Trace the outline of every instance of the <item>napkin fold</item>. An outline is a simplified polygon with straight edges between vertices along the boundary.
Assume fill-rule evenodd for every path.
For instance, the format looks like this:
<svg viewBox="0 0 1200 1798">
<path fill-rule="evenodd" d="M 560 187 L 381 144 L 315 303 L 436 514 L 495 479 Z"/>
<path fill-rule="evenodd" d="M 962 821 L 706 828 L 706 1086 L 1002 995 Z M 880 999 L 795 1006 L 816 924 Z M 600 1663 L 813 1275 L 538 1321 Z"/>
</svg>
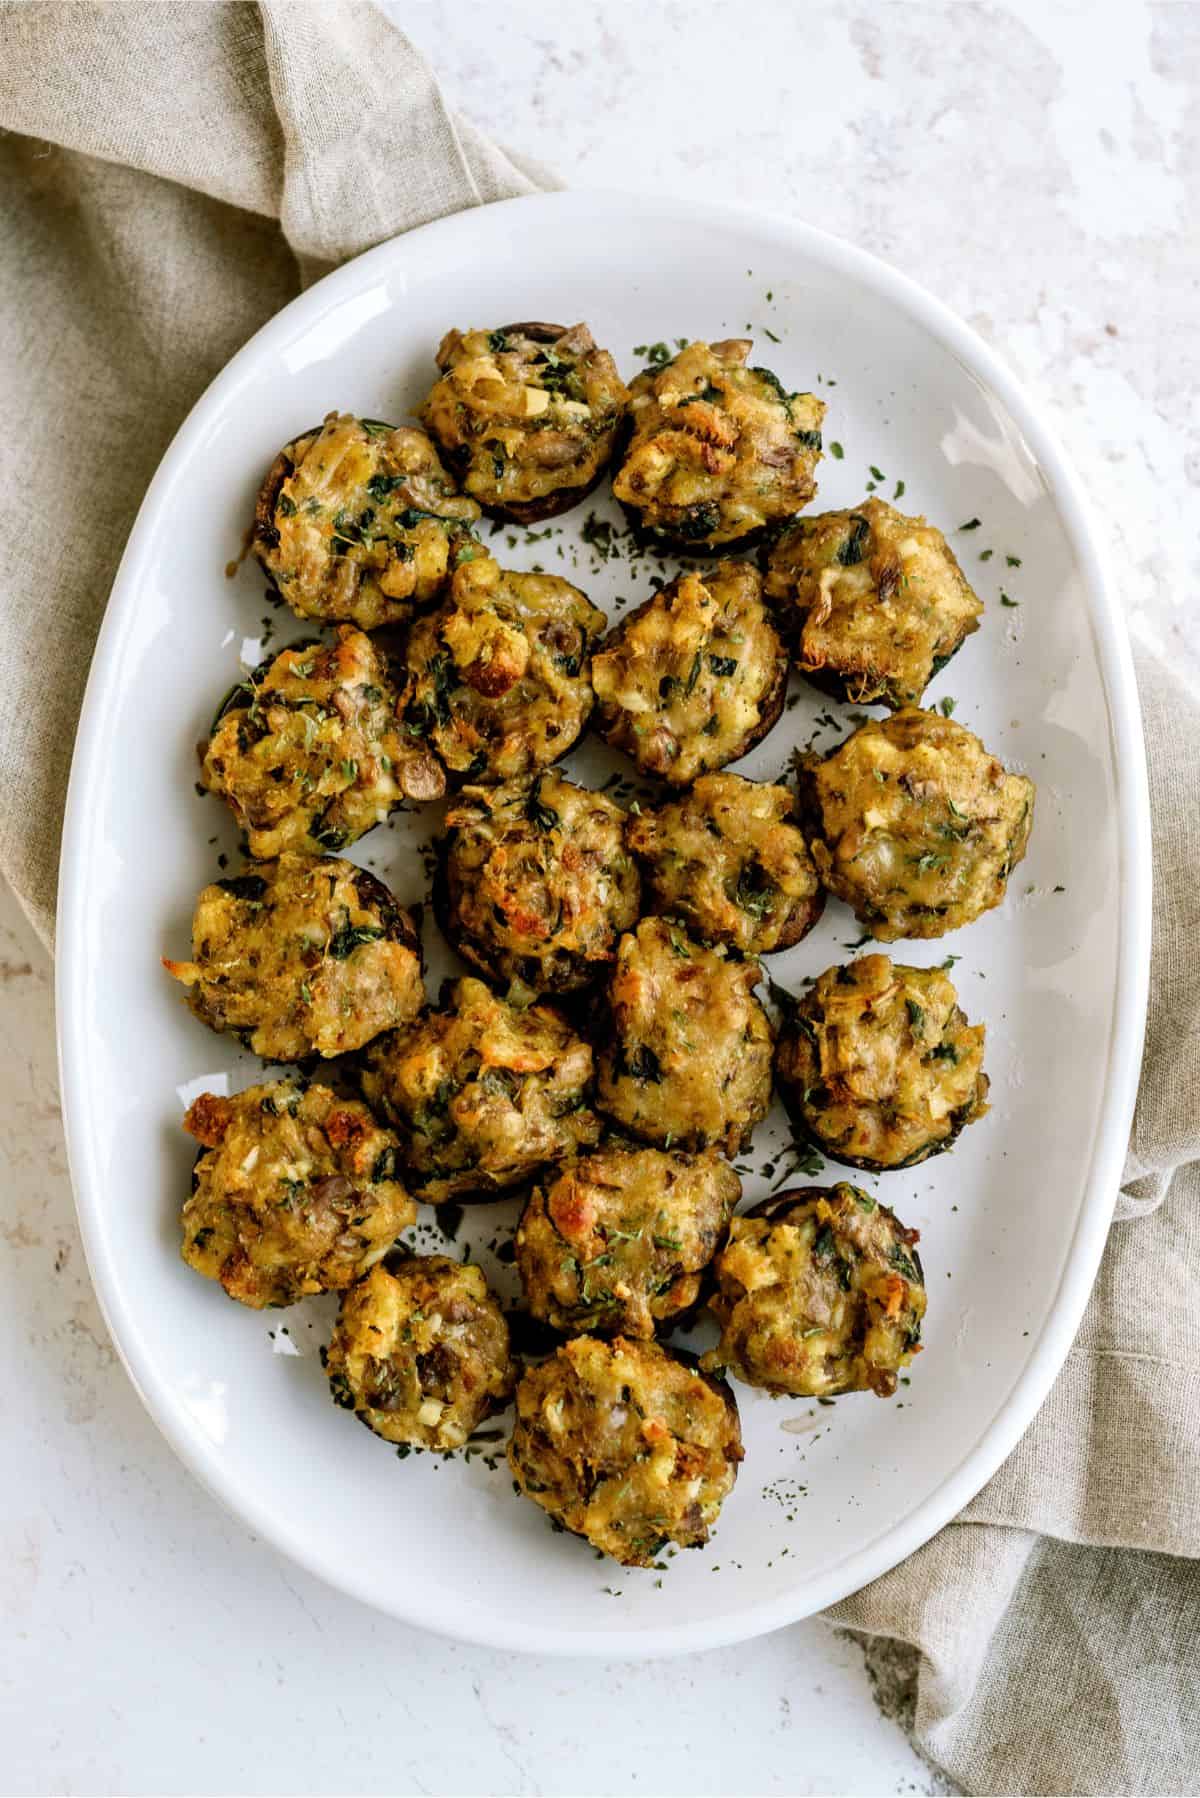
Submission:
<svg viewBox="0 0 1200 1798">
<path fill-rule="evenodd" d="M 10 550 L 0 582 L 0 621 L 8 651 L 0 660 L 0 865 L 46 945 L 52 945 L 61 821 L 75 730 L 94 643 L 123 547 L 154 469 L 190 407 L 238 348 L 315 277 L 374 244 L 439 216 L 555 184 L 545 173 L 506 155 L 451 113 L 428 66 L 391 22 L 370 4 L 209 3 L 133 0 L 125 4 L 0 3 L 0 353 L 7 428 L 0 435 L 0 498 Z"/>
<path fill-rule="evenodd" d="M 0 448 L 0 497 L 10 549 L 0 581 L 0 784 L 0 865 L 46 944 L 52 943 L 59 832 L 75 728 L 91 653 L 119 557 L 148 481 L 189 407 L 247 337 L 327 267 L 433 217 L 554 184 L 543 170 L 501 152 L 448 110 L 431 72 L 402 34 L 368 3 L 76 3 L 0 4 L 0 358 L 7 408 Z M 1129 1164 L 1099 1282 L 1079 1336 L 1047 1404 L 1009 1461 L 961 1517 L 906 1563 L 832 1611 L 832 1622 L 911 1643 L 920 1652 L 916 1740 L 965 1789 L 981 1792 L 1188 1792 L 1200 1786 L 1194 1634 L 1200 1590 L 1200 1309 L 1192 1300 L 1200 1250 L 1200 700 L 1145 656 L 1138 661 L 1149 757 L 1156 853 L 1155 948 L 1147 1048 Z"/>
<path fill-rule="evenodd" d="M 915 1735 L 919 1745 L 967 1791 L 983 1793 L 1190 1793 L 1200 1788 L 1200 1368 L 1200 978 L 1200 697 L 1158 660 L 1139 653 L 1137 667 L 1147 752 L 1155 860 L 1152 960 L 1146 1043 L 1131 1144 L 1104 1259 L 1081 1329 L 1046 1403 L 1008 1460 L 959 1518 L 905 1563 L 828 1612 L 830 1622 L 911 1643 L 919 1652 Z"/>
</svg>

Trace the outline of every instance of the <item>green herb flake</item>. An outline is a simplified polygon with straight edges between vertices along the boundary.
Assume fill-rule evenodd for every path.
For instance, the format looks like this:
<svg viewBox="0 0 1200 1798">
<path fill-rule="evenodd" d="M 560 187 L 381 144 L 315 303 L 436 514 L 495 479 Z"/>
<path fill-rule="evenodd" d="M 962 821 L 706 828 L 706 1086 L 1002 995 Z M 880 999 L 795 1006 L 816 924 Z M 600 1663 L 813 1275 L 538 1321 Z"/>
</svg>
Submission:
<svg viewBox="0 0 1200 1798">
<path fill-rule="evenodd" d="M 994 553 L 993 549 L 989 548 L 980 553 L 980 562 L 986 562 L 991 559 Z"/>
<path fill-rule="evenodd" d="M 918 1279 L 917 1271 L 912 1261 L 902 1248 L 898 1244 L 891 1252 L 890 1259 L 892 1266 L 905 1278 L 911 1282 L 916 1283 Z"/>
<path fill-rule="evenodd" d="M 831 455 L 838 460 L 844 459 L 844 450 L 842 444 L 836 441 L 832 441 L 829 446 Z"/>
<path fill-rule="evenodd" d="M 977 517 L 973 517 L 958 527 L 960 531 L 964 532 L 976 530 L 981 527 L 981 520 Z"/>
<path fill-rule="evenodd" d="M 956 708 L 956 700 L 950 696 L 945 696 L 940 703 L 940 709 L 944 717 L 949 718 L 952 716 Z"/>
<path fill-rule="evenodd" d="M 1000 594 L 1000 602 L 1003 607 L 1013 609 L 1017 608 L 1020 603 L 1009 596 L 1002 590 Z"/>
<path fill-rule="evenodd" d="M 381 927 L 363 925 L 353 926 L 346 922 L 331 938 L 328 947 L 328 952 L 335 960 L 345 960 L 359 947 L 382 938 L 386 934 Z"/>
<path fill-rule="evenodd" d="M 1006 554 L 1005 560 L 1008 567 L 1020 567 L 1022 563 L 1020 558 L 1011 554 Z"/>
</svg>

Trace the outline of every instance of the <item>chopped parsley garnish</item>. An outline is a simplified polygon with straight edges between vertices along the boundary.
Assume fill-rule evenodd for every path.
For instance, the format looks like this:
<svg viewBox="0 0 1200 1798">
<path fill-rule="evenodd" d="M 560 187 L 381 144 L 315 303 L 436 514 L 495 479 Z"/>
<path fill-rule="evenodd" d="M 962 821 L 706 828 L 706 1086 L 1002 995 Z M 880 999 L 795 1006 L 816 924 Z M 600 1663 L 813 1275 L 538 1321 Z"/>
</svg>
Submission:
<svg viewBox="0 0 1200 1798">
<path fill-rule="evenodd" d="M 670 349 L 666 342 L 660 340 L 656 343 L 634 346 L 633 355 L 645 358 L 651 368 L 660 369 L 672 360 Z"/>
<path fill-rule="evenodd" d="M 852 528 L 849 535 L 841 544 L 836 553 L 836 561 L 843 566 L 854 566 L 863 560 L 865 543 L 870 531 L 869 521 L 861 515 L 855 513 L 852 517 Z"/>
<path fill-rule="evenodd" d="M 357 948 L 367 943 L 381 939 L 385 934 L 382 927 L 362 925 L 353 926 L 346 922 L 329 941 L 328 952 L 334 959 L 341 960 L 347 959 Z"/>
</svg>

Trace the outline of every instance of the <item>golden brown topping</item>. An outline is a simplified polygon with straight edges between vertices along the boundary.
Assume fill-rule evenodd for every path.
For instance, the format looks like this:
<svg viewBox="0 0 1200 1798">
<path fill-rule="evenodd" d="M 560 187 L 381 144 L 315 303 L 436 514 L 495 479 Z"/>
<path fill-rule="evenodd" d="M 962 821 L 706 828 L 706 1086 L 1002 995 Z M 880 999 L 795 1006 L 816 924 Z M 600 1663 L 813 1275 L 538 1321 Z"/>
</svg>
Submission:
<svg viewBox="0 0 1200 1798">
<path fill-rule="evenodd" d="M 726 561 L 701 576 L 683 573 L 616 625 L 593 658 L 592 677 L 597 700 L 597 730 L 607 741 L 626 752 L 641 770 L 678 787 L 745 754 L 774 724 L 782 710 L 787 672 L 786 653 L 763 604 L 759 574 L 748 562 Z"/>
<path fill-rule="evenodd" d="M 362 1087 L 369 1102 L 408 1135 L 406 1158 L 415 1191 L 430 1204 L 465 1196 L 489 1196 L 523 1182 L 543 1167 L 596 1142 L 599 1124 L 587 1101 L 592 1072 L 592 1051 L 554 1007 L 540 1003 L 521 1009 L 496 996 L 482 981 L 467 977 L 447 986 L 441 1009 L 374 1043 L 368 1051 Z"/>
<path fill-rule="evenodd" d="M 809 393 L 788 394 L 770 369 L 745 367 L 751 345 L 748 339 L 713 344 L 691 343 L 664 367 L 645 370 L 631 385 L 631 439 L 613 481 L 613 493 L 645 531 L 684 550 L 704 550 L 744 542 L 769 525 L 798 512 L 816 493 L 814 472 L 820 457 L 824 404 Z"/>
<path fill-rule="evenodd" d="M 695 1149 L 717 1144 L 733 1155 L 748 1145 L 754 1127 L 766 1113 L 770 1102 L 772 1035 L 767 1016 L 752 990 L 760 975 L 756 963 L 727 959 L 723 950 L 701 948 L 671 921 L 650 917 L 622 939 L 609 989 L 610 1033 L 597 1059 L 597 1104 L 627 1130 L 648 1142 Z"/>
<path fill-rule="evenodd" d="M 347 846 L 405 802 L 430 800 L 444 793 L 444 774 L 430 751 L 397 727 L 395 713 L 396 698 L 382 654 L 365 634 L 343 624 L 333 643 L 290 647 L 234 690 L 220 710 L 202 760 L 202 784 L 226 799 L 247 836 L 251 856 L 270 860 L 289 848 L 313 854 Z"/>
<path fill-rule="evenodd" d="M 566 992 L 587 985 L 614 960 L 618 937 L 637 922 L 640 886 L 637 871 L 624 845 L 625 813 L 603 794 L 573 784 L 551 770 L 529 782 L 490 789 L 467 788 L 448 815 L 442 875 L 434 890 L 441 927 L 460 954 L 502 984 L 519 981 L 536 992 Z"/>
<path fill-rule="evenodd" d="M 183 1207 L 183 1258 L 201 1274 L 222 1284 L 229 1296 L 252 1308 L 288 1305 L 307 1295 L 346 1288 L 386 1253 L 402 1229 L 415 1221 L 416 1208 L 397 1178 L 400 1146 L 392 1132 L 379 1126 L 363 1104 L 340 1099 L 326 1087 L 284 1081 L 255 1086 L 226 1099 L 204 1093 L 192 1104 L 183 1126 L 204 1145 L 193 1170 L 193 1193 Z"/>
<path fill-rule="evenodd" d="M 689 1548 L 704 1543 L 734 1482 L 743 1455 L 736 1404 L 728 1387 L 653 1343 L 580 1337 L 564 1345 L 552 1359 L 526 1371 L 516 1391 L 516 1423 L 507 1453 L 520 1490 L 563 1526 L 626 1565 L 648 1566 L 669 1540 Z"/>
<path fill-rule="evenodd" d="M 235 1108 L 232 1101 L 224 1097 L 207 1092 L 199 1095 L 189 1108 L 183 1121 L 183 1128 L 204 1146 L 214 1148 L 220 1145 L 233 1120 Z"/>
<path fill-rule="evenodd" d="M 908 517 L 875 497 L 851 511 L 832 512 L 796 520 L 771 549 L 765 591 L 778 608 L 781 626 L 794 642 L 798 666 L 816 685 L 853 704 L 882 703 L 895 708 L 919 703 L 926 685 L 977 627 L 983 606 L 967 582 L 942 533 L 920 517 Z"/>
<path fill-rule="evenodd" d="M 436 361 L 443 372 L 422 408 L 421 418 L 463 480 L 464 486 L 491 514 L 527 524 L 568 510 L 595 484 L 611 456 L 627 393 L 610 353 L 597 348 L 585 324 L 566 330 L 556 325 L 525 323 L 493 330 L 449 331 L 439 348 Z"/>
<path fill-rule="evenodd" d="M 412 1019 L 424 1004 L 420 948 L 413 921 L 376 877 L 341 858 L 303 856 L 288 852 L 275 861 L 251 864 L 241 875 L 215 882 L 200 893 L 192 926 L 193 962 L 163 961 L 168 972 L 185 985 L 191 1011 L 214 1030 L 235 1032 L 257 1055 L 275 1062 L 299 1061 L 314 1053 L 328 1057 L 356 1050 L 377 1035 Z"/>
<path fill-rule="evenodd" d="M 582 732 L 593 705 L 589 658 L 592 644 L 605 627 L 605 617 L 582 592 L 560 577 L 505 570 L 484 554 L 457 569 L 448 601 L 435 613 L 416 621 L 405 654 L 409 673 L 401 704 L 402 725 L 410 742 L 426 742 L 450 771 L 474 782 L 507 782 L 535 772 L 567 753 Z"/>
<path fill-rule="evenodd" d="M 798 825 L 795 798 L 786 788 L 750 781 L 729 772 L 702 776 L 679 800 L 631 818 L 627 834 L 630 848 L 640 860 L 654 912 L 680 919 L 699 941 L 730 944 L 748 955 L 790 948 L 812 928 L 822 913 L 824 898 L 804 836 Z"/>
<path fill-rule="evenodd" d="M 563 1168 L 552 1185 L 534 1188 L 515 1236 L 517 1264 L 531 1313 L 566 1334 L 589 1332 L 651 1339 L 657 1329 L 679 1322 L 698 1301 L 702 1275 L 716 1251 L 742 1187 L 737 1175 L 715 1152 L 691 1155 L 612 1142 Z"/>
<path fill-rule="evenodd" d="M 850 1184 L 840 1183 L 830 1189 L 808 1187 L 778 1195 L 734 1220 L 715 1265 L 717 1286 L 709 1304 L 722 1329 L 719 1345 L 702 1358 L 704 1367 L 732 1371 L 739 1379 L 775 1394 L 816 1397 L 868 1389 L 885 1398 L 895 1393 L 898 1373 L 917 1354 L 927 1295 L 915 1246 L 919 1233 L 905 1228 L 889 1209 Z"/>
<path fill-rule="evenodd" d="M 776 1074 L 782 1097 L 799 1124 L 827 1155 L 848 1164 L 876 1170 L 907 1166 L 949 1146 L 964 1125 L 985 1115 L 988 1081 L 982 1070 L 985 1029 L 968 1023 L 945 971 L 896 965 L 879 953 L 822 973 L 784 1022 L 776 1054 Z"/>
<path fill-rule="evenodd" d="M 256 556 L 293 611 L 302 616 L 326 620 L 348 620 L 367 630 L 404 620 L 417 608 L 440 596 L 456 560 L 472 543 L 471 528 L 481 510 L 474 500 L 460 496 L 424 431 L 329 413 L 322 427 L 286 446 L 270 469 L 258 498 L 253 541 Z"/>
<path fill-rule="evenodd" d="M 1008 773 L 969 730 L 937 713 L 907 707 L 886 719 L 865 724 L 827 757 L 809 764 L 806 783 L 813 810 L 812 854 L 824 885 L 851 906 L 860 922 L 879 940 L 935 937 L 969 922 L 1003 900 L 1009 873 L 1024 855 L 1032 823 L 1034 785 L 1027 777 Z"/>
<path fill-rule="evenodd" d="M 344 1295 L 327 1354 L 326 1366 L 334 1402 L 356 1413 L 375 1433 L 392 1442 L 448 1451 L 462 1446 L 487 1417 L 506 1407 L 518 1375 L 510 1354 L 508 1324 L 480 1269 L 438 1255 L 406 1259 L 390 1269 L 378 1265 Z"/>
</svg>

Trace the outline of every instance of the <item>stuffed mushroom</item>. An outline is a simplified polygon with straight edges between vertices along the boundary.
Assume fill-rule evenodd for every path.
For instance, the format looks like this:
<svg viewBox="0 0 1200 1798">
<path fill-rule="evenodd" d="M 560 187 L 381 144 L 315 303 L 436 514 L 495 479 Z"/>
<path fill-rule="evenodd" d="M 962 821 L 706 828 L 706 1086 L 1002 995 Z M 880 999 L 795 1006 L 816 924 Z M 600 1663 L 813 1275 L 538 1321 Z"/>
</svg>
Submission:
<svg viewBox="0 0 1200 1798">
<path fill-rule="evenodd" d="M 812 929 L 823 911 L 824 897 L 805 837 L 798 825 L 796 799 L 786 788 L 752 781 L 727 772 L 701 776 L 679 799 L 631 818 L 626 839 L 640 865 L 653 912 L 678 918 L 703 943 L 725 943 L 750 956 L 790 948 Z"/>
<path fill-rule="evenodd" d="M 533 1189 L 516 1234 L 516 1261 L 531 1314 L 567 1335 L 590 1333 L 648 1339 L 685 1319 L 698 1303 L 705 1271 L 723 1239 L 742 1186 L 732 1167 L 713 1151 L 693 1155 L 613 1141 L 562 1168 L 554 1182 Z"/>
<path fill-rule="evenodd" d="M 663 1146 L 699 1150 L 714 1144 L 732 1155 L 744 1149 L 769 1106 L 771 1094 L 772 1031 L 764 1009 L 752 991 L 760 976 L 756 962 L 730 958 L 724 949 L 705 948 L 688 938 L 681 925 L 650 917 L 622 939 L 608 989 L 609 1011 L 606 1034 L 597 1059 L 597 1104 L 620 1126 L 639 1138 Z"/>
<path fill-rule="evenodd" d="M 405 650 L 408 676 L 401 702 L 401 724 L 410 741 L 428 746 L 452 774 L 464 780 L 488 784 L 508 782 L 536 772 L 563 756 L 581 736 L 593 706 L 589 655 L 607 620 L 582 592 L 560 576 L 505 570 L 483 552 L 456 570 L 447 601 L 438 610 L 415 621 Z"/>
<path fill-rule="evenodd" d="M 640 881 L 625 842 L 626 813 L 602 793 L 576 785 L 550 770 L 522 783 L 502 787 L 466 789 L 448 815 L 434 899 L 438 920 L 449 941 L 466 960 L 503 985 L 519 982 L 536 992 L 565 993 L 587 986 L 614 961 L 619 936 L 634 926 L 639 913 Z"/>
<path fill-rule="evenodd" d="M 650 1566 L 669 1541 L 684 1547 L 702 1546 L 734 1484 L 743 1453 L 736 1401 L 728 1385 L 653 1342 L 581 1337 L 566 1343 L 552 1358 L 526 1371 L 516 1391 L 516 1422 L 507 1455 L 519 1489 L 561 1526 L 627 1566 Z"/>
<path fill-rule="evenodd" d="M 746 1383 L 777 1395 L 818 1398 L 867 1389 L 884 1398 L 894 1395 L 899 1374 L 918 1352 L 927 1298 L 915 1231 L 906 1228 L 887 1207 L 848 1183 L 829 1188 L 803 1187 L 766 1200 L 733 1221 L 728 1240 L 715 1262 L 715 1288 L 708 1304 L 722 1329 L 718 1345 L 701 1359 L 705 1369 L 730 1372 Z"/>
<path fill-rule="evenodd" d="M 648 368 L 631 383 L 629 410 L 629 439 L 613 479 L 613 492 L 636 527 L 652 539 L 685 552 L 710 551 L 748 543 L 769 527 L 799 512 L 816 493 L 815 468 L 821 457 L 824 404 L 809 393 L 789 393 L 770 369 L 746 366 L 752 345 L 749 340 L 689 344 L 665 365 Z"/>
<path fill-rule="evenodd" d="M 396 697 L 383 655 L 367 635 L 344 624 L 333 643 L 289 647 L 230 692 L 215 718 L 209 742 L 202 747 L 202 785 L 226 799 L 246 836 L 251 857 L 270 860 L 289 848 L 312 854 L 345 848 L 401 805 L 439 798 L 445 789 L 445 775 L 432 752 L 396 725 Z"/>
<path fill-rule="evenodd" d="M 374 875 L 337 857 L 309 857 L 287 852 L 276 861 L 252 864 L 242 874 L 211 883 L 198 897 L 192 928 L 193 961 L 164 961 L 164 968 L 185 986 L 192 1013 L 216 1031 L 233 1031 L 252 1052 L 273 1062 L 300 1061 L 313 1054 L 330 1057 L 356 1050 L 380 1033 L 411 1020 L 424 1004 L 420 945 L 412 919 Z"/>
<path fill-rule="evenodd" d="M 642 772 L 679 787 L 746 754 L 774 726 L 783 706 L 787 674 L 787 654 L 762 600 L 760 575 L 748 562 L 726 561 L 702 575 L 684 572 L 621 621 L 593 657 L 592 676 L 597 702 L 596 727 L 601 737 L 630 756 Z"/>
<path fill-rule="evenodd" d="M 477 502 L 459 494 L 426 433 L 414 427 L 399 427 L 331 412 L 320 426 L 284 447 L 266 476 L 256 504 L 252 543 L 256 556 L 279 593 L 297 615 L 320 620 L 349 621 L 366 630 L 397 623 L 440 596 L 459 555 L 472 544 L 471 524 L 481 515 Z"/>
<path fill-rule="evenodd" d="M 943 534 L 920 517 L 906 516 L 875 497 L 853 509 L 797 519 L 777 540 L 770 553 L 765 589 L 793 646 L 797 665 L 813 684 L 855 705 L 882 703 L 894 709 L 919 704 L 926 686 L 978 626 L 983 605 L 967 582 Z"/>
<path fill-rule="evenodd" d="M 286 1080 L 252 1087 L 229 1097 L 204 1092 L 190 1106 L 182 1126 L 201 1144 L 192 1174 L 192 1193 L 182 1209 L 183 1259 L 205 1277 L 220 1282 L 230 1297 L 249 1307 L 287 1306 L 308 1295 L 344 1289 L 367 1272 L 389 1250 L 399 1233 L 416 1219 L 416 1207 L 399 1179 L 400 1151 L 396 1135 L 379 1125 L 363 1103 L 339 1098 L 326 1086 Z"/>
<path fill-rule="evenodd" d="M 369 1103 L 402 1132 L 410 1183 L 420 1198 L 432 1204 L 464 1197 L 490 1198 L 532 1178 L 544 1167 L 594 1145 L 600 1125 L 589 1103 L 593 1052 L 556 1009 L 543 1003 L 521 1008 L 497 996 L 481 981 L 469 977 L 446 985 L 439 1010 L 431 1011 L 403 1029 L 375 1041 L 364 1054 L 363 1091 Z"/>
<path fill-rule="evenodd" d="M 506 1408 L 518 1375 L 511 1355 L 508 1326 L 480 1268 L 437 1255 L 410 1257 L 390 1267 L 379 1265 L 345 1293 L 324 1361 L 334 1402 L 356 1414 L 372 1431 L 392 1443 L 445 1451 L 460 1448 L 487 1417 Z"/>
<path fill-rule="evenodd" d="M 810 762 L 803 772 L 804 798 L 811 811 L 813 856 L 823 884 L 852 908 L 861 924 L 878 940 L 936 937 L 968 923 L 1003 900 L 1010 871 L 1024 856 L 1032 824 L 1035 785 L 1026 776 L 1009 773 L 967 728 L 937 713 L 906 707 L 886 719 L 869 721 L 823 759 Z"/>
<path fill-rule="evenodd" d="M 449 331 L 439 347 L 436 358 L 441 374 L 421 410 L 421 419 L 462 481 L 465 490 L 492 516 L 528 525 L 570 509 L 596 484 L 611 457 L 628 394 L 611 354 L 597 347 L 586 324 L 566 329 L 554 324 L 520 323 L 489 330 Z"/>
<path fill-rule="evenodd" d="M 988 1082 L 983 1070 L 985 1027 L 968 1023 L 948 974 L 941 968 L 921 969 L 894 964 L 883 954 L 873 954 L 824 972 L 785 1015 L 776 1051 L 775 1072 L 781 1095 L 795 1122 L 827 1156 L 849 1165 L 877 1171 L 910 1166 L 950 1146 L 962 1128 L 986 1114 Z"/>
</svg>

